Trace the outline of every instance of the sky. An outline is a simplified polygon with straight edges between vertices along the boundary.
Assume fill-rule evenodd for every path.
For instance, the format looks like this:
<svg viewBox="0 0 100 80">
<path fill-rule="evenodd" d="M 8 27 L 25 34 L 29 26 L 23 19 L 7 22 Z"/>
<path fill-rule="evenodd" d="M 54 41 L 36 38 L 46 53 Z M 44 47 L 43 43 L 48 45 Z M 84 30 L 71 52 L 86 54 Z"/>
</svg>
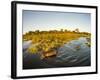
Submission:
<svg viewBox="0 0 100 80">
<path fill-rule="evenodd" d="M 31 10 L 33 11 L 29 10 L 23 10 L 22 17 L 23 21 L 22 19 L 23 23 L 22 21 L 23 27 L 23 34 L 29 31 L 33 31 L 38 30 L 42 31 L 55 30 L 65 29 L 73 31 L 74 30 L 77 28 L 79 28 L 80 32 L 91 32 L 91 17 L 90 13 L 83 13 L 67 12 L 62 12 L 46 11 L 37 11 Z"/>
</svg>

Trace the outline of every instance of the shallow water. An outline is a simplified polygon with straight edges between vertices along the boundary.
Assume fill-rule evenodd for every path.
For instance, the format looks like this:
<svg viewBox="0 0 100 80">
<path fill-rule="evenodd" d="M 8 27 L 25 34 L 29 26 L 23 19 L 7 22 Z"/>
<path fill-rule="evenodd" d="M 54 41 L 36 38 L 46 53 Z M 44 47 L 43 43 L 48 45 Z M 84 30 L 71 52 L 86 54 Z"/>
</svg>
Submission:
<svg viewBox="0 0 100 80">
<path fill-rule="evenodd" d="M 60 47 L 57 51 L 58 52 L 56 57 L 48 58 L 42 60 L 40 59 L 40 55 L 38 54 L 30 54 L 27 50 L 28 47 L 31 46 L 32 46 L 31 41 L 27 42 L 24 42 L 23 45 L 23 69 L 27 69 L 42 68 L 47 68 L 62 67 L 67 67 L 82 66 L 90 66 L 91 62 L 90 64 L 91 60 L 90 62 L 90 47 L 89 47 L 85 44 L 88 43 L 87 39 L 84 37 L 82 37 L 76 40 L 73 40 L 68 43 L 67 43 Z"/>
<path fill-rule="evenodd" d="M 83 61 L 87 60 L 87 64 L 83 64 L 86 65 L 90 65 L 90 47 L 89 47 L 85 44 L 89 42 L 85 39 L 87 38 L 82 38 L 84 37 L 77 39 L 79 40 L 74 40 L 70 42 L 69 43 L 64 45 L 58 49 L 58 51 L 57 58 L 58 62 L 63 62 L 61 63 L 66 62 L 70 63 L 69 66 L 73 65 L 78 66 L 79 65 L 80 67 L 83 63 L 81 62 L 85 62 Z M 78 46 L 78 50 L 77 48 Z"/>
</svg>

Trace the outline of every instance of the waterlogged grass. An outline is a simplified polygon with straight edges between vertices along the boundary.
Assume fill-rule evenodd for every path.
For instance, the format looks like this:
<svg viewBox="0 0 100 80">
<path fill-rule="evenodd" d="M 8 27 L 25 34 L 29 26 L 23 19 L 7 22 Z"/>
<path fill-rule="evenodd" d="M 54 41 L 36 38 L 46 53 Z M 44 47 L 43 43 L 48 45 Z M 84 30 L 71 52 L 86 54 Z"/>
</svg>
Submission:
<svg viewBox="0 0 100 80">
<path fill-rule="evenodd" d="M 30 46 L 28 49 L 29 52 L 33 54 L 35 54 L 42 51 L 44 53 L 46 53 L 50 51 L 55 50 L 61 46 L 71 41 L 71 40 L 75 40 L 81 37 L 85 37 L 90 39 L 91 35 L 90 33 L 82 32 L 78 32 L 64 31 L 40 31 L 42 32 L 38 31 L 32 31 L 34 32 L 31 31 L 23 35 L 23 40 L 26 41 L 31 40 L 32 41 L 32 45 L 33 45 L 35 46 Z M 85 44 L 89 46 L 90 46 L 90 42 L 89 44 Z"/>
</svg>

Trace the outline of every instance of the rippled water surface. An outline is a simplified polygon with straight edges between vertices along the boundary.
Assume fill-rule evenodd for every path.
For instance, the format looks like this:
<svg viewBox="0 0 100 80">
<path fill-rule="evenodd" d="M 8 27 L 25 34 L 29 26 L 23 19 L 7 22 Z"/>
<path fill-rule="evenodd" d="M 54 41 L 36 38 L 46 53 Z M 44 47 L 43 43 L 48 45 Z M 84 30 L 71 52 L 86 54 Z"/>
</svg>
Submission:
<svg viewBox="0 0 100 80">
<path fill-rule="evenodd" d="M 62 67 L 67 67 L 82 66 L 90 66 L 91 62 L 90 64 L 91 60 L 90 62 L 91 57 L 90 52 L 91 54 L 90 50 L 91 51 L 89 46 L 85 44 L 89 42 L 88 41 L 85 37 L 82 37 L 76 40 L 73 40 L 68 43 L 67 43 L 60 47 L 57 51 L 57 55 L 56 57 L 48 58 L 42 60 L 41 58 L 40 60 L 40 55 L 38 54 L 30 54 L 27 50 L 27 49 L 29 46 L 33 46 L 32 45 L 31 41 L 27 41 L 23 42 L 23 69 L 28 69 L 43 68 L 47 68 Z"/>
</svg>

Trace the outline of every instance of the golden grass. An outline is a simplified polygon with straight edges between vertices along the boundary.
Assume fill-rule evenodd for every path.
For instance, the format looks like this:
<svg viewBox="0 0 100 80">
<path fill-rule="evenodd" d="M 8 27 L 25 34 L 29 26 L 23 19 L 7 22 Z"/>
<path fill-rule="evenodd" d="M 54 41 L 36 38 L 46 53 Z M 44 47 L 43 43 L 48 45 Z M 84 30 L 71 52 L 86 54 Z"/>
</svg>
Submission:
<svg viewBox="0 0 100 80">
<path fill-rule="evenodd" d="M 79 39 L 77 38 L 84 37 L 89 37 L 90 39 L 91 35 L 90 33 L 82 32 L 67 32 L 69 31 L 65 32 L 57 31 L 51 31 L 53 32 L 47 31 L 38 32 L 34 31 L 36 32 L 29 32 L 23 35 L 23 40 L 27 41 L 30 40 L 32 41 L 32 44 L 39 44 L 33 47 L 29 47 L 28 50 L 30 53 L 36 53 L 40 51 L 47 52 L 53 49 L 56 49 L 65 44 L 72 40 Z M 87 45 L 91 46 L 88 44 L 87 44 Z"/>
</svg>

